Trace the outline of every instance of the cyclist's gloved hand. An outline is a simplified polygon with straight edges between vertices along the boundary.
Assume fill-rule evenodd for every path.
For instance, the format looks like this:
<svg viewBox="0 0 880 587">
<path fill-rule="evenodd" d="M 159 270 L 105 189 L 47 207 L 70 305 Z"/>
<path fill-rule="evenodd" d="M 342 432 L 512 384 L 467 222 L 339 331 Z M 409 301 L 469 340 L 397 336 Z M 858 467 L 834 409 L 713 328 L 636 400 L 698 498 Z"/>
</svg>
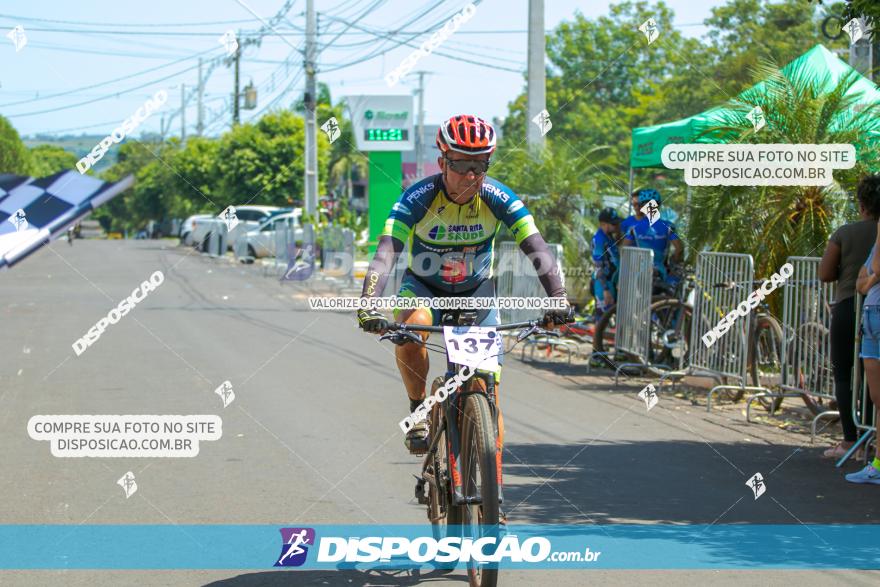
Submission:
<svg viewBox="0 0 880 587">
<path fill-rule="evenodd" d="M 388 329 L 388 321 L 385 316 L 375 309 L 361 309 L 357 311 L 358 324 L 364 331 L 368 332 L 381 333 Z"/>
<path fill-rule="evenodd" d="M 568 302 L 566 298 L 560 298 L 566 301 L 563 309 L 556 309 L 547 311 L 544 316 L 544 324 L 548 326 L 570 323 L 574 321 L 574 309 Z"/>
</svg>

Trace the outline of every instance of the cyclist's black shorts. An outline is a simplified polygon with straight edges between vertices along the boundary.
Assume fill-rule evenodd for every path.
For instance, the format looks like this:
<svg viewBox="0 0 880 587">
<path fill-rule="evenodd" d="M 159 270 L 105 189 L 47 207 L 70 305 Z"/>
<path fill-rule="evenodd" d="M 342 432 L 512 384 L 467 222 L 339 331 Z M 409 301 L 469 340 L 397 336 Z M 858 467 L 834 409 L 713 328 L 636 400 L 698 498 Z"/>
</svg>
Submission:
<svg viewBox="0 0 880 587">
<path fill-rule="evenodd" d="M 399 297 L 413 297 L 436 298 L 476 297 L 483 298 L 495 297 L 496 293 L 494 279 L 484 279 L 473 289 L 452 294 L 443 291 L 429 285 L 408 269 L 404 274 L 398 294 Z M 477 325 L 486 326 L 496 325 L 500 323 L 498 309 L 493 309 L 477 310 Z M 432 316 L 432 324 L 436 326 L 440 325 L 440 320 L 443 310 L 426 308 Z M 394 317 L 396 321 L 402 309 L 397 307 L 394 311 Z"/>
</svg>

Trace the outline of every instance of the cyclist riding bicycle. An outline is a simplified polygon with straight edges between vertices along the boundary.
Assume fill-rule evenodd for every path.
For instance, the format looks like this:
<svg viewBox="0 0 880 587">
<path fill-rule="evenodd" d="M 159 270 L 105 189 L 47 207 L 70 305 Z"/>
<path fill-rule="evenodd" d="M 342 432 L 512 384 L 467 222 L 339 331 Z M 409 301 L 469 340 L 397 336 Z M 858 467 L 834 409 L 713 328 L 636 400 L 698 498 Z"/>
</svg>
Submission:
<svg viewBox="0 0 880 587">
<path fill-rule="evenodd" d="M 674 277 L 669 274 L 666 267 L 667 255 L 670 245 L 672 249 L 669 261 L 674 264 L 681 261 L 683 254 L 683 245 L 673 227 L 665 221 L 660 219 L 660 207 L 662 200 L 658 191 L 650 188 L 644 188 L 637 191 L 638 205 L 635 209 L 640 217 L 629 228 L 625 235 L 623 246 L 637 246 L 641 248 L 651 248 L 654 252 L 653 261 L 656 275 L 661 283 L 674 286 Z M 650 215 L 641 213 L 641 208 L 653 200 L 657 205 L 655 209 L 649 211 Z"/>
<path fill-rule="evenodd" d="M 532 262 L 547 296 L 568 299 L 559 269 L 526 206 L 511 189 L 486 174 L 496 143 L 496 132 L 489 123 L 473 115 L 459 115 L 446 120 L 437 132 L 436 142 L 441 154 L 437 160 L 442 172 L 411 185 L 393 206 L 364 279 L 362 297 L 379 297 L 405 243 L 409 245 L 410 259 L 397 296 L 404 297 L 495 297 L 495 289 L 492 277 L 493 243 L 502 223 L 508 227 L 520 248 Z M 425 399 L 429 364 L 426 347 L 408 343 L 396 347 L 396 359 L 409 399 L 410 413 Z M 441 311 L 426 308 L 406 309 L 394 309 L 394 319 L 410 324 L 439 325 Z M 426 421 L 422 420 L 406 433 L 405 444 L 413 455 L 427 452 L 429 435 Z M 368 332 L 383 334 L 389 325 L 385 316 L 375 309 L 362 309 L 357 314 L 360 327 Z M 559 324 L 572 320 L 573 311 L 566 300 L 565 309 L 546 312 L 545 320 Z M 497 309 L 478 311 L 478 323 L 485 326 L 499 324 Z M 498 411 L 499 456 L 503 442 L 503 422 Z"/>
<path fill-rule="evenodd" d="M 592 239 L 592 258 L 595 268 L 593 273 L 592 292 L 596 301 L 596 317 L 601 316 L 611 306 L 616 302 L 618 273 L 620 262 L 618 244 L 622 237 L 620 230 L 621 220 L 615 209 L 609 207 L 602 210 L 598 215 L 599 227 Z"/>
</svg>

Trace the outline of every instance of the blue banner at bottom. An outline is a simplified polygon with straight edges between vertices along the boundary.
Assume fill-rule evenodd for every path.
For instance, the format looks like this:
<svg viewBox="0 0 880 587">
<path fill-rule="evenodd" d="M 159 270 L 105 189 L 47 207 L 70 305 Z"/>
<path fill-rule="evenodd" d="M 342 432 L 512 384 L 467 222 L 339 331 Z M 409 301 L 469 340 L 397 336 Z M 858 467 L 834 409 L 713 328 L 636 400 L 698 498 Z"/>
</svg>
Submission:
<svg viewBox="0 0 880 587">
<path fill-rule="evenodd" d="M 505 530 L 475 535 L 470 528 L 446 528 L 438 534 L 429 525 L 317 525 L 313 526 L 223 525 L 0 525 L 0 569 L 265 569 L 275 567 L 306 570 L 366 568 L 465 568 L 471 564 L 514 569 L 880 569 L 880 525 L 514 525 Z"/>
</svg>

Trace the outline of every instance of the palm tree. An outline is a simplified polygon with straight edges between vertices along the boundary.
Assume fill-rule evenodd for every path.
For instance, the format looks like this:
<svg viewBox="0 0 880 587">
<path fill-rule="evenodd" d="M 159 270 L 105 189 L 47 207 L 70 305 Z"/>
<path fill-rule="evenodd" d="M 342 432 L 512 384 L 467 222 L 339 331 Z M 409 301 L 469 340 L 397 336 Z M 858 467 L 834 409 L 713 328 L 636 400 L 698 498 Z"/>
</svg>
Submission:
<svg viewBox="0 0 880 587">
<path fill-rule="evenodd" d="M 864 108 L 854 108 L 861 93 L 850 91 L 858 78 L 854 72 L 844 77 L 829 90 L 828 80 L 817 79 L 815 72 L 805 67 L 789 67 L 784 71 L 766 61 L 752 71 L 760 82 L 715 113 L 719 124 L 705 131 L 703 138 L 712 141 L 745 144 L 769 143 L 792 144 L 854 144 L 859 160 L 853 169 L 834 171 L 834 183 L 827 186 L 771 186 L 743 187 L 719 186 L 693 189 L 688 236 L 693 252 L 704 250 L 751 253 L 755 261 L 756 276 L 772 275 L 790 255 L 816 256 L 820 254 L 832 229 L 843 220 L 854 217 L 852 194 L 861 175 L 880 165 L 880 135 L 877 130 L 880 105 L 874 104 Z M 756 133 L 746 116 L 757 105 L 764 111 L 766 126 Z"/>
</svg>

